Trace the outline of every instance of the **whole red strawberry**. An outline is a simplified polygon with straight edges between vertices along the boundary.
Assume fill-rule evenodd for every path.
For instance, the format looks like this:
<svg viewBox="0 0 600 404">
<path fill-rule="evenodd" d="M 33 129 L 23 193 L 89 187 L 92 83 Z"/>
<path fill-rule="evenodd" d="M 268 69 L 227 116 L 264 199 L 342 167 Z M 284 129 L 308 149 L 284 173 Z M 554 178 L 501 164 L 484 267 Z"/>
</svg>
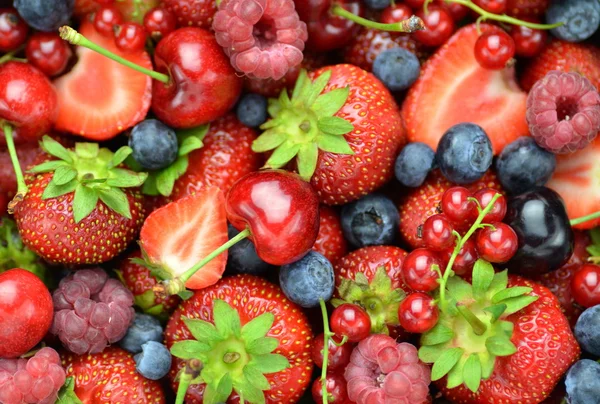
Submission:
<svg viewBox="0 0 600 404">
<path fill-rule="evenodd" d="M 300 174 L 306 181 L 310 179 L 322 202 L 331 205 L 343 204 L 358 199 L 381 186 L 391 178 L 396 155 L 405 141 L 404 132 L 398 108 L 392 96 L 382 83 L 371 74 L 355 66 L 341 64 L 322 68 L 308 75 L 304 71 L 299 77 L 291 97 L 285 91 L 269 109 L 272 119 L 265 124 L 266 130 L 253 144 L 253 150 L 258 152 L 273 151 L 266 163 L 266 167 L 278 168 L 285 166 L 297 155 L 295 163 Z"/>
<path fill-rule="evenodd" d="M 542 275 L 537 281 L 542 285 L 546 287 L 555 295 L 559 302 L 562 310 L 564 314 L 567 318 L 571 326 L 574 327 L 580 314 L 583 312 L 584 308 L 577 304 L 573 296 L 571 284 L 574 275 L 578 272 L 581 267 L 581 263 L 575 263 L 571 264 L 567 264 L 556 270 Z"/>
<path fill-rule="evenodd" d="M 326 257 L 330 262 L 334 264 L 342 257 L 347 254 L 348 249 L 347 244 L 342 231 L 339 213 L 331 207 L 322 204 L 319 209 L 319 215 L 320 223 L 319 232 L 316 240 L 313 249 Z"/>
<path fill-rule="evenodd" d="M 506 14 L 516 17 L 520 18 L 533 17 L 538 17 L 542 16 L 552 1 L 548 0 L 506 0 Z"/>
<path fill-rule="evenodd" d="M 213 17 L 217 9 L 217 2 L 208 0 L 163 0 L 162 3 L 164 7 L 175 15 L 177 19 L 178 25 L 183 27 L 188 26 L 196 26 L 208 29 L 211 28 Z"/>
<path fill-rule="evenodd" d="M 313 365 L 310 353 L 313 336 L 308 321 L 300 309 L 286 298 L 278 287 L 260 278 L 249 275 L 240 275 L 223 279 L 213 286 L 197 291 L 174 312 L 165 330 L 165 341 L 175 358 L 169 376 L 176 392 L 179 384 L 177 377 L 195 377 L 194 370 L 202 369 L 203 382 L 193 382 L 187 390 L 186 403 L 191 404 L 203 403 L 205 394 L 211 394 L 212 402 L 237 402 L 241 394 L 247 402 L 286 403 L 296 403 L 309 385 Z M 216 386 L 224 376 L 231 381 L 227 389 L 217 391 Z M 184 372 L 179 372 L 187 362 L 188 366 Z M 250 379 L 243 375 L 253 375 Z"/>
</svg>

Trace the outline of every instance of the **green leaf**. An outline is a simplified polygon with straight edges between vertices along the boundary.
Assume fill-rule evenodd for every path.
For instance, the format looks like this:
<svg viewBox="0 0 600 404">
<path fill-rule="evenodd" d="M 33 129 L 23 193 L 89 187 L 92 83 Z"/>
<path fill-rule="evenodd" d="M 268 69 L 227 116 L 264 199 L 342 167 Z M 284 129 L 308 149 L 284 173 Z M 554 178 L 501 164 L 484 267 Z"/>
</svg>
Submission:
<svg viewBox="0 0 600 404">
<path fill-rule="evenodd" d="M 118 188 L 111 188 L 106 190 L 102 189 L 99 189 L 98 192 L 100 200 L 108 207 L 115 212 L 128 219 L 132 218 L 129 205 L 129 202 L 126 195 L 123 191 Z"/>
<path fill-rule="evenodd" d="M 265 355 L 270 353 L 274 351 L 279 345 L 278 339 L 269 337 L 263 337 L 254 340 L 250 342 L 247 342 L 246 349 L 248 353 L 255 355 Z"/>
<path fill-rule="evenodd" d="M 457 363 L 462 356 L 465 351 L 461 348 L 451 348 L 444 351 L 440 356 L 434 363 L 432 368 L 431 379 L 435 381 L 440 379 L 448 373 Z"/>
<path fill-rule="evenodd" d="M 316 137 L 316 139 L 319 149 L 329 152 L 339 154 L 344 154 L 353 155 L 354 152 L 346 140 L 343 136 L 338 136 L 326 134 L 321 134 Z"/>
<path fill-rule="evenodd" d="M 98 143 L 75 143 L 75 151 L 76 155 L 83 158 L 87 158 L 92 159 L 98 157 L 100 150 Z"/>
<path fill-rule="evenodd" d="M 494 304 L 502 302 L 504 300 L 511 298 L 522 296 L 531 292 L 533 289 L 529 287 L 517 286 L 500 291 L 493 296 L 491 300 Z"/>
<path fill-rule="evenodd" d="M 203 395 L 203 403 L 208 404 L 216 404 L 220 402 L 224 402 L 221 398 L 218 393 L 217 388 L 213 383 L 209 383 L 207 382 Z"/>
<path fill-rule="evenodd" d="M 44 200 L 58 197 L 69 193 L 74 191 L 79 183 L 75 180 L 63 185 L 58 185 L 51 181 L 49 182 L 42 195 L 42 199 Z"/>
<path fill-rule="evenodd" d="M 464 365 L 463 372 L 463 377 L 465 385 L 473 392 L 476 393 L 479 388 L 481 380 L 481 363 L 478 354 L 471 354 L 466 361 Z"/>
<path fill-rule="evenodd" d="M 171 194 L 176 180 L 177 179 L 176 172 L 172 170 L 168 166 L 168 168 L 161 170 L 156 176 L 156 187 L 158 191 L 161 195 L 167 196 Z"/>
<path fill-rule="evenodd" d="M 304 180 L 309 181 L 313 174 L 316 169 L 318 157 L 318 147 L 316 143 L 307 143 L 300 148 L 297 158 L 297 162 L 299 174 Z"/>
<path fill-rule="evenodd" d="M 354 130 L 354 126 L 346 120 L 339 117 L 331 116 L 329 117 L 324 117 L 319 119 L 317 123 L 319 130 L 327 134 L 336 135 L 343 135 L 348 133 Z"/>
<path fill-rule="evenodd" d="M 200 355 L 207 352 L 211 350 L 211 346 L 202 342 L 194 340 L 183 340 L 185 341 L 180 341 L 173 344 L 170 350 L 171 354 L 176 357 L 183 359 L 198 359 Z"/>
<path fill-rule="evenodd" d="M 54 160 L 50 161 L 47 161 L 38 165 L 35 166 L 27 170 L 27 172 L 32 173 L 39 173 L 52 172 L 56 170 L 56 169 L 60 167 L 68 166 L 70 165 L 66 162 L 62 160 Z"/>
<path fill-rule="evenodd" d="M 132 152 L 131 148 L 127 146 L 122 146 L 124 147 L 119 148 L 114 154 L 111 160 L 108 164 L 109 169 L 110 168 L 114 168 L 123 163 Z"/>
<path fill-rule="evenodd" d="M 466 355 L 462 355 L 457 364 L 448 372 L 446 384 L 447 388 L 451 389 L 459 386 L 464 383 L 464 375 L 463 373 L 464 365 L 467 359 Z"/>
<path fill-rule="evenodd" d="M 508 321 L 499 321 L 498 326 L 499 324 L 500 329 L 504 334 L 504 335 L 510 339 L 512 336 L 514 329 L 514 325 L 512 322 Z"/>
<path fill-rule="evenodd" d="M 296 156 L 300 149 L 300 144 L 293 144 L 290 142 L 286 142 L 276 148 L 266 163 L 266 166 L 273 168 L 280 168 L 284 166 Z"/>
<path fill-rule="evenodd" d="M 255 366 L 257 370 L 264 374 L 274 373 L 282 371 L 290 366 L 288 359 L 282 355 L 278 354 L 267 354 L 265 355 L 254 355 L 249 363 L 253 366 Z"/>
<path fill-rule="evenodd" d="M 478 259 L 475 264 L 473 270 L 472 278 L 473 292 L 475 297 L 482 297 L 489 288 L 493 280 L 494 276 L 494 270 L 492 264 L 482 259 Z"/>
<path fill-rule="evenodd" d="M 513 343 L 509 339 L 502 336 L 492 336 L 487 339 L 485 343 L 486 347 L 490 354 L 497 356 L 509 356 L 517 352 L 517 349 Z"/>
<path fill-rule="evenodd" d="M 195 294 L 189 290 L 186 289 L 177 293 L 177 295 L 184 301 L 189 299 Z"/>
<path fill-rule="evenodd" d="M 271 131 L 269 130 L 260 135 L 256 140 L 254 140 L 251 147 L 253 152 L 259 153 L 264 152 L 275 149 L 283 143 L 287 139 L 287 135 L 283 133 L 275 131 L 276 130 Z"/>
<path fill-rule="evenodd" d="M 257 388 L 261 390 L 270 390 L 270 385 L 268 381 L 264 375 L 255 367 L 250 365 L 248 365 L 243 368 L 243 373 L 247 381 Z"/>
<path fill-rule="evenodd" d="M 436 345 L 422 345 L 418 351 L 418 355 L 420 360 L 426 363 L 433 363 L 438 360 L 440 356 L 444 353 L 447 348 L 444 344 L 440 344 Z"/>
<path fill-rule="evenodd" d="M 242 378 L 239 377 L 235 379 L 233 385 L 234 389 L 240 396 L 240 397 L 244 402 L 252 404 L 265 404 L 265 399 L 264 394 L 262 390 L 254 386 L 245 376 Z"/>
<path fill-rule="evenodd" d="M 187 155 L 194 150 L 199 149 L 203 147 L 203 142 L 197 137 L 193 136 L 189 136 L 182 140 L 179 146 L 178 155 L 180 157 Z"/>
<path fill-rule="evenodd" d="M 500 291 L 507 288 L 508 282 L 508 271 L 504 270 L 495 274 L 493 279 L 488 289 L 487 296 L 489 297 L 493 296 Z"/>
<path fill-rule="evenodd" d="M 220 335 L 227 336 L 234 336 L 241 337 L 241 327 L 239 313 L 223 300 L 218 299 L 213 301 L 213 318 L 215 326 Z"/>
<path fill-rule="evenodd" d="M 449 277 L 447 282 L 446 287 L 449 293 L 456 301 L 460 301 L 472 299 L 473 295 L 473 290 L 472 285 L 460 277 L 458 276 Z"/>
<path fill-rule="evenodd" d="M 507 305 L 507 308 L 505 312 L 506 315 L 512 314 L 526 307 L 537 300 L 538 300 L 539 296 L 525 295 L 526 296 L 521 296 L 504 300 L 501 302 Z"/>
<path fill-rule="evenodd" d="M 313 105 L 312 110 L 316 113 L 317 117 L 321 118 L 334 115 L 336 113 L 344 106 L 348 97 L 350 86 L 345 86 L 347 87 L 335 89 L 319 96 Z"/>
<path fill-rule="evenodd" d="M 77 176 L 77 171 L 69 165 L 62 165 L 57 167 L 51 180 L 57 185 L 64 185 L 74 180 Z"/>
<path fill-rule="evenodd" d="M 96 206 L 98 202 L 98 193 L 93 189 L 83 185 L 79 184 L 76 188 L 74 193 L 73 206 L 73 214 L 75 222 L 78 223 L 86 217 L 93 211 Z"/>
<path fill-rule="evenodd" d="M 58 142 L 49 136 L 45 135 L 42 139 L 41 146 L 47 153 L 53 156 L 65 161 L 69 163 L 73 163 L 73 159 L 70 152 L 63 146 Z"/>
<path fill-rule="evenodd" d="M 189 137 L 193 137 L 198 139 L 202 141 L 208 132 L 210 128 L 210 124 L 205 124 L 200 126 L 184 129 L 178 129 L 176 132 L 179 142 L 179 146 L 183 145 L 183 141 Z"/>
<path fill-rule="evenodd" d="M 385 266 L 381 266 L 376 269 L 375 275 L 373 279 L 369 284 L 370 288 L 374 294 L 382 296 L 388 295 L 392 290 L 392 280 L 388 275 Z M 363 276 L 365 274 L 361 273 Z"/>
<path fill-rule="evenodd" d="M 369 284 L 369 281 L 365 274 L 362 272 L 357 272 L 355 275 L 355 277 L 354 282 L 358 285 L 367 286 L 368 288 Z"/>
<path fill-rule="evenodd" d="M 595 244 L 600 244 L 600 227 L 596 227 L 589 231 L 589 234 L 594 245 Z"/>
<path fill-rule="evenodd" d="M 451 329 L 440 322 L 438 322 L 432 329 L 424 334 L 421 339 L 421 345 L 435 345 L 445 343 L 449 341 L 454 337 L 454 333 Z"/>
<path fill-rule="evenodd" d="M 58 393 L 58 399 L 55 404 L 82 404 L 82 402 L 74 392 L 75 385 L 75 381 L 73 376 L 66 378 L 65 382 L 61 388 Z"/>
<path fill-rule="evenodd" d="M 142 172 L 137 173 L 129 170 L 119 168 L 115 168 L 111 170 L 111 177 L 107 179 L 106 184 L 112 187 L 126 188 L 129 187 L 137 187 L 141 186 L 148 177 L 148 173 Z"/>
<path fill-rule="evenodd" d="M 203 320 L 195 319 L 186 319 L 182 320 L 196 340 L 208 343 L 216 342 L 221 341 L 224 339 L 219 333 L 214 325 L 210 323 Z"/>
<path fill-rule="evenodd" d="M 329 70 L 322 74 L 313 81 L 309 92 L 306 97 L 305 104 L 307 107 L 311 107 L 321 94 L 327 85 L 331 77 L 332 72 Z"/>
<path fill-rule="evenodd" d="M 219 382 L 216 389 L 218 399 L 217 402 L 223 402 L 227 401 L 233 390 L 232 378 L 230 373 L 225 373 Z"/>
<path fill-rule="evenodd" d="M 308 75 L 306 69 L 301 69 L 295 84 L 292 94 L 292 98 L 295 99 L 299 98 L 302 91 L 305 86 L 306 88 L 306 83 L 310 81 L 308 77 Z M 287 92 L 284 88 L 283 92 Z"/>
<path fill-rule="evenodd" d="M 241 335 L 244 340 L 247 344 L 258 339 L 266 336 L 269 331 L 272 327 L 274 322 L 274 315 L 271 313 L 264 313 L 257 317 L 256 317 L 244 325 L 241 330 Z"/>
<path fill-rule="evenodd" d="M 483 310 L 489 312 L 492 316 L 491 322 L 494 323 L 503 315 L 507 308 L 506 304 L 501 303 L 503 304 L 498 304 L 490 306 L 486 308 Z"/>
<path fill-rule="evenodd" d="M 482 379 L 485 380 L 489 378 L 493 372 L 495 365 L 495 361 L 496 357 L 487 352 L 479 352 L 478 355 L 480 360 L 481 368 Z"/>
</svg>

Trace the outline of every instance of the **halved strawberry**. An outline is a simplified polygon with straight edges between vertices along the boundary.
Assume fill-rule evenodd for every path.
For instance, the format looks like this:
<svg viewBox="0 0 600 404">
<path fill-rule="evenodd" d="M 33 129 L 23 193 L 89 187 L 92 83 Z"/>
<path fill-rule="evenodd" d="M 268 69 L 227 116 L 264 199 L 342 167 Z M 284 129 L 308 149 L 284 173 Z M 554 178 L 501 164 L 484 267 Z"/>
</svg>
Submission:
<svg viewBox="0 0 600 404">
<path fill-rule="evenodd" d="M 464 27 L 456 32 L 423 66 L 418 80 L 410 89 L 402 107 L 402 114 L 405 120 L 408 138 L 412 142 L 418 141 L 426 143 L 435 150 L 439 140 L 447 129 L 456 124 L 463 122 L 476 123 L 484 128 L 491 140 L 495 154 L 499 153 L 505 145 L 517 138 L 529 133 L 525 117 L 527 94 L 518 87 L 513 68 L 501 70 L 488 70 L 480 66 L 474 56 L 474 46 L 479 35 L 476 26 L 472 24 Z M 481 24 L 481 31 L 485 32 L 500 29 L 491 25 Z"/>
<path fill-rule="evenodd" d="M 110 139 L 144 119 L 150 106 L 151 100 L 152 81 L 150 77 L 124 66 L 86 48 L 77 47 L 78 62 L 71 71 L 54 81 L 58 96 L 59 111 L 55 126 L 59 130 L 82 136 L 88 139 L 98 141 Z M 152 64 L 149 55 L 145 52 L 125 53 L 117 49 L 113 38 L 101 36 L 89 21 L 83 21 L 80 27 L 79 32 L 93 42 L 145 68 L 152 69 Z"/>
<path fill-rule="evenodd" d="M 555 172 L 546 186 L 557 191 L 564 200 L 569 218 L 573 219 L 585 216 L 600 210 L 600 137 L 597 137 L 592 143 L 582 150 L 566 155 L 557 155 L 557 164 Z M 600 224 L 600 218 L 572 226 L 579 229 L 590 229 Z"/>
<path fill-rule="evenodd" d="M 177 278 L 223 244 L 228 241 L 225 205 L 225 199 L 222 191 L 215 187 L 207 187 L 199 190 L 194 194 L 170 203 L 154 211 L 146 220 L 141 230 L 140 237 L 140 245 L 147 261 L 155 270 L 153 274 L 164 279 Z M 227 258 L 227 252 L 223 252 L 197 272 L 186 282 L 186 287 L 192 289 L 200 289 L 216 283 L 221 277 L 225 269 Z"/>
</svg>

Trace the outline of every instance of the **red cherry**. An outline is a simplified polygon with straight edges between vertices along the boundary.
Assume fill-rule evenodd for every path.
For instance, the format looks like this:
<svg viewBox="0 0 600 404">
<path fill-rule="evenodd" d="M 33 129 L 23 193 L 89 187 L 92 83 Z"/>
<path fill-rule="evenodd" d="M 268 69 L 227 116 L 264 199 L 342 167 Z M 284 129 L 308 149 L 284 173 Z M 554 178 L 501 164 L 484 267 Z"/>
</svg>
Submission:
<svg viewBox="0 0 600 404">
<path fill-rule="evenodd" d="M 462 247 L 453 264 L 452 269 L 457 275 L 463 276 L 471 274 L 475 263 L 479 257 L 476 246 L 476 242 L 473 238 L 469 238 Z M 454 247 L 450 247 L 440 253 L 441 259 L 444 265 L 446 267 L 454 251 Z"/>
<path fill-rule="evenodd" d="M 453 226 L 445 215 L 441 214 L 437 214 L 429 217 L 422 226 L 422 237 L 426 246 L 436 251 L 441 251 L 455 244 L 455 237 L 453 233 Z"/>
<path fill-rule="evenodd" d="M 15 50 L 25 42 L 29 29 L 28 25 L 22 20 L 16 10 L 12 8 L 8 8 L 4 9 L 0 9 L 0 51 L 5 52 L 9 52 Z"/>
<path fill-rule="evenodd" d="M 60 74 L 64 71 L 72 55 L 72 52 L 67 42 L 63 41 L 60 36 L 54 33 L 39 32 L 32 35 L 28 40 L 25 51 L 26 56 L 29 62 L 50 77 Z"/>
<path fill-rule="evenodd" d="M 458 22 L 464 19 L 467 15 L 470 9 L 461 4 L 455 3 L 450 3 L 445 0 L 434 0 L 433 3 L 434 4 L 441 6 L 446 9 L 451 16 L 454 21 Z"/>
<path fill-rule="evenodd" d="M 113 30 L 114 26 L 123 23 L 123 17 L 120 11 L 116 7 L 109 5 L 102 7 L 95 12 L 93 22 L 95 29 L 100 33 L 105 36 L 111 36 L 114 34 Z"/>
<path fill-rule="evenodd" d="M 495 202 L 490 212 L 485 215 L 482 222 L 485 223 L 499 222 L 503 220 L 507 210 L 507 204 L 506 199 L 504 195 L 501 195 Z M 472 196 L 477 199 L 481 207 L 481 209 L 485 209 L 496 193 L 500 193 L 498 191 L 490 188 L 486 188 L 478 191 Z M 477 210 L 473 211 L 473 216 L 472 220 L 475 221 L 476 217 L 478 214 Z"/>
<path fill-rule="evenodd" d="M 404 3 L 410 7 L 414 10 L 418 10 L 423 8 L 425 0 L 404 0 Z"/>
<path fill-rule="evenodd" d="M 416 291 L 429 292 L 436 289 L 440 286 L 437 281 L 439 277 L 438 273 L 432 269 L 432 265 L 437 265 L 440 270 L 442 270 L 442 264 L 436 254 L 430 250 L 425 248 L 417 248 L 406 256 L 402 265 L 402 276 L 404 281 L 407 286 Z"/>
<path fill-rule="evenodd" d="M 429 5 L 427 14 L 421 9 L 416 11 L 415 15 L 423 20 L 425 26 L 424 30 L 418 31 L 413 34 L 416 40 L 427 46 L 436 47 L 443 45 L 451 36 L 455 29 L 455 24 L 453 19 L 449 12 L 443 7 L 435 5 Z"/>
<path fill-rule="evenodd" d="M 337 373 L 327 373 L 325 381 L 328 395 L 327 402 L 330 404 L 348 404 L 349 402 L 347 391 L 347 384 L 342 372 Z M 313 382 L 311 390 L 313 399 L 315 403 L 323 403 L 322 384 L 320 377 Z"/>
<path fill-rule="evenodd" d="M 38 277 L 26 270 L 16 268 L 0 274 L 0 324 L 2 324 L 2 331 L 0 335 L 0 358 L 15 358 L 27 352 L 40 342 L 49 330 L 53 316 L 53 305 L 52 298 L 47 288 Z"/>
<path fill-rule="evenodd" d="M 583 307 L 588 308 L 600 304 L 600 266 L 593 264 L 584 264 L 574 275 L 571 281 L 571 292 L 576 302 Z"/>
<path fill-rule="evenodd" d="M 491 223 L 494 228 L 486 227 L 478 231 L 476 240 L 477 250 L 481 258 L 493 263 L 503 263 L 509 261 L 514 255 L 518 248 L 518 238 L 516 232 L 508 225 L 500 222 Z"/>
<path fill-rule="evenodd" d="M 407 331 L 413 333 L 423 333 L 434 327 L 437 322 L 439 315 L 438 309 L 433 302 L 433 298 L 424 293 L 419 292 L 408 295 L 401 303 L 398 310 L 398 312 L 400 325 Z"/>
<path fill-rule="evenodd" d="M 133 22 L 127 22 L 123 24 L 115 26 L 115 45 L 121 50 L 127 52 L 138 52 L 144 49 L 146 42 L 147 34 L 143 26 Z"/>
<path fill-rule="evenodd" d="M 93 0 L 97 3 L 101 5 L 110 5 L 114 4 L 115 0 Z"/>
<path fill-rule="evenodd" d="M 340 346 L 336 345 L 333 341 L 339 343 L 342 341 L 342 337 L 334 334 L 328 341 L 329 350 L 328 353 L 328 366 L 327 371 L 343 370 L 350 360 L 350 356 L 353 349 L 353 343 L 347 342 Z M 322 368 L 323 364 L 324 335 L 322 333 L 315 337 L 312 348 L 312 359 L 317 367 Z"/>
<path fill-rule="evenodd" d="M 379 19 L 381 23 L 388 24 L 400 22 L 407 19 L 411 17 L 413 13 L 412 9 L 406 4 L 395 4 L 384 9 Z"/>
<path fill-rule="evenodd" d="M 524 57 L 533 57 L 538 55 L 545 46 L 547 38 L 547 31 L 529 28 L 524 26 L 513 26 L 510 33 L 515 45 L 515 51 L 516 55 Z"/>
<path fill-rule="evenodd" d="M 498 14 L 505 14 L 507 7 L 507 0 L 473 0 L 473 3 L 485 10 L 491 13 Z"/>
<path fill-rule="evenodd" d="M 443 194 L 441 205 L 442 212 L 452 223 L 460 227 L 465 226 L 470 226 L 472 223 L 472 215 L 477 211 L 475 202 L 468 199 L 473 196 L 471 192 L 463 187 L 457 186 L 449 189 Z"/>
<path fill-rule="evenodd" d="M 371 321 L 369 315 L 360 307 L 353 304 L 346 303 L 335 308 L 331 315 L 330 324 L 332 332 L 339 336 L 347 336 L 349 342 L 358 342 L 364 339 L 370 335 L 371 325 Z"/>
<path fill-rule="evenodd" d="M 177 21 L 175 15 L 171 12 L 161 7 L 157 7 L 150 10 L 145 14 L 143 23 L 146 31 L 149 35 L 156 39 L 160 39 L 173 31 L 177 28 Z"/>
<path fill-rule="evenodd" d="M 487 69 L 494 70 L 499 70 L 505 68 L 507 64 L 515 55 L 515 44 L 513 39 L 504 31 L 495 31 L 483 33 L 476 41 L 474 50 L 476 59 L 481 66 Z"/>
</svg>

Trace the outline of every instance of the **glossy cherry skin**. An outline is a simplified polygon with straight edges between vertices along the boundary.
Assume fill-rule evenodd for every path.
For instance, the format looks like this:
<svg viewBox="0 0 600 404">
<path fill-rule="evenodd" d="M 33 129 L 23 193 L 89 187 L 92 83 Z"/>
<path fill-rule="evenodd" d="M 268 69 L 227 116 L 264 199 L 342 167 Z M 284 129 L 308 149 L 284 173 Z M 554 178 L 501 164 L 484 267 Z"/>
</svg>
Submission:
<svg viewBox="0 0 600 404">
<path fill-rule="evenodd" d="M 515 44 L 513 39 L 505 31 L 499 30 L 500 31 L 488 32 L 483 33 L 476 41 L 474 51 L 477 62 L 484 68 L 492 70 L 500 70 L 505 68 L 510 60 L 515 56 Z"/>
<path fill-rule="evenodd" d="M 169 75 L 171 79 L 169 83 L 165 84 L 157 80 L 153 80 L 152 110 L 157 117 L 168 126 L 176 128 L 187 128 L 199 126 L 212 121 L 222 116 L 234 106 L 241 92 L 243 80 L 236 73 L 231 64 L 211 32 L 200 28 L 189 27 L 177 29 L 162 39 L 155 48 L 154 60 L 157 71 Z"/>
<path fill-rule="evenodd" d="M 434 327 L 439 317 L 439 310 L 433 303 L 433 298 L 424 293 L 417 292 L 407 296 L 401 303 L 398 310 L 400 325 L 407 331 L 413 333 L 423 333 Z"/>
<path fill-rule="evenodd" d="M 491 210 L 483 217 L 482 223 L 490 223 L 502 221 L 504 219 L 507 209 L 507 202 L 505 196 L 501 195 L 495 202 Z M 473 196 L 479 203 L 481 209 L 485 209 L 493 198 L 499 191 L 489 188 L 485 188 L 476 192 Z M 472 221 L 474 222 L 479 213 L 476 208 L 473 212 Z"/>
<path fill-rule="evenodd" d="M 66 41 L 62 40 L 59 35 L 54 33 L 38 32 L 31 36 L 27 42 L 25 53 L 28 61 L 48 76 L 52 77 L 61 73 L 65 70 L 72 54 L 71 49 Z"/>
<path fill-rule="evenodd" d="M 98 32 L 105 36 L 111 36 L 114 34 L 113 30 L 115 25 L 117 25 L 123 22 L 123 17 L 121 13 L 118 8 L 112 5 L 106 5 L 97 10 L 94 14 L 93 18 L 93 22 L 94 26 Z"/>
<path fill-rule="evenodd" d="M 346 336 L 350 342 L 358 342 L 366 338 L 370 335 L 371 325 L 370 315 L 360 307 L 354 304 L 344 303 L 333 310 L 330 320 L 331 331 L 340 336 Z"/>
<path fill-rule="evenodd" d="M 583 307 L 588 308 L 600 304 L 600 266 L 592 264 L 585 264 L 576 272 L 571 281 L 571 292 L 576 302 Z"/>
<path fill-rule="evenodd" d="M 511 29 L 510 34 L 513 39 L 515 46 L 515 54 L 524 57 L 533 57 L 539 54 L 545 46 L 548 34 L 547 31 L 529 28 L 524 26 L 512 26 Z"/>
<path fill-rule="evenodd" d="M 248 228 L 251 233 L 249 237 L 254 243 L 258 256 L 266 262 L 273 265 L 283 265 L 296 261 L 304 256 L 313 246 L 318 234 L 319 226 L 319 203 L 318 196 L 309 183 L 305 182 L 297 174 L 282 170 L 263 170 L 245 175 L 233 185 L 227 194 L 226 211 L 229 222 L 240 231 Z"/>
<path fill-rule="evenodd" d="M 328 373 L 325 380 L 328 396 L 328 404 L 349 404 L 350 402 L 347 393 L 347 384 L 342 372 Z M 322 384 L 320 377 L 313 382 L 311 390 L 312 396 L 315 403 L 323 403 Z"/>
<path fill-rule="evenodd" d="M 11 61 L 0 65 L 0 119 L 13 125 L 13 136 L 17 144 L 36 140 L 50 131 L 56 118 L 58 110 L 56 91 L 46 76 L 29 63 Z M 2 128 L 0 128 L 0 145 L 6 144 Z"/>
<path fill-rule="evenodd" d="M 437 214 L 429 217 L 423 225 L 422 232 L 422 236 L 426 246 L 436 251 L 441 251 L 455 244 L 455 236 L 453 233 L 453 226 L 444 214 Z"/>
<path fill-rule="evenodd" d="M 27 352 L 40 342 L 50 328 L 53 317 L 53 304 L 51 295 L 47 288 L 37 276 L 26 270 L 17 268 L 9 270 L 0 274 L 0 323 L 2 327 L 0 334 L 0 359 L 17 357 Z"/>
<path fill-rule="evenodd" d="M 127 52 L 138 52 L 145 48 L 147 37 L 147 33 L 144 27 L 139 24 L 132 22 L 127 22 L 115 27 L 115 45 L 121 50 Z"/>
<path fill-rule="evenodd" d="M 408 5 L 404 4 L 396 4 L 388 7 L 383 10 L 379 19 L 381 23 L 389 24 L 393 23 L 400 22 L 409 18 L 413 15 L 412 9 Z"/>
<path fill-rule="evenodd" d="M 495 228 L 486 227 L 478 231 L 476 241 L 477 249 L 479 256 L 489 262 L 496 263 L 502 263 L 506 262 L 512 258 L 518 249 L 518 239 L 514 230 L 507 225 L 503 223 L 496 222 L 491 224 Z"/>
<path fill-rule="evenodd" d="M 0 52 L 8 52 L 16 49 L 25 42 L 29 29 L 28 25 L 22 20 L 15 9 L 9 8 L 11 9 L 0 9 Z"/>
<path fill-rule="evenodd" d="M 411 252 L 406 256 L 402 265 L 402 277 L 407 286 L 416 291 L 429 292 L 435 290 L 439 285 L 437 281 L 439 275 L 436 271 L 432 269 L 433 265 L 437 265 L 440 270 L 442 270 L 442 264 L 435 252 L 425 248 L 417 248 Z"/>
<path fill-rule="evenodd" d="M 327 372 L 338 370 L 343 370 L 350 360 L 350 356 L 353 350 L 354 344 L 350 342 L 347 342 L 340 346 L 336 345 L 333 341 L 339 343 L 342 341 L 342 337 L 334 335 L 329 339 L 328 364 Z M 315 337 L 312 348 L 311 355 L 314 362 L 317 367 L 322 368 L 323 364 L 324 335 L 322 333 Z"/>
<path fill-rule="evenodd" d="M 473 0 L 473 4 L 474 3 L 486 11 L 495 14 L 502 14 L 506 12 L 507 6 L 507 0 Z"/>
<path fill-rule="evenodd" d="M 425 25 L 425 29 L 414 33 L 413 34 L 416 40 L 426 46 L 433 47 L 437 47 L 443 45 L 451 36 L 455 30 L 455 24 L 453 18 L 447 10 L 441 6 L 435 5 L 430 5 L 428 8 L 428 14 L 425 14 L 423 8 L 414 13 L 418 17 L 422 19 Z"/>
<path fill-rule="evenodd" d="M 145 14 L 143 22 L 144 27 L 149 35 L 157 40 L 165 36 L 175 30 L 177 26 L 177 21 L 174 14 L 166 9 L 161 7 L 157 7 L 150 10 Z"/>
</svg>

